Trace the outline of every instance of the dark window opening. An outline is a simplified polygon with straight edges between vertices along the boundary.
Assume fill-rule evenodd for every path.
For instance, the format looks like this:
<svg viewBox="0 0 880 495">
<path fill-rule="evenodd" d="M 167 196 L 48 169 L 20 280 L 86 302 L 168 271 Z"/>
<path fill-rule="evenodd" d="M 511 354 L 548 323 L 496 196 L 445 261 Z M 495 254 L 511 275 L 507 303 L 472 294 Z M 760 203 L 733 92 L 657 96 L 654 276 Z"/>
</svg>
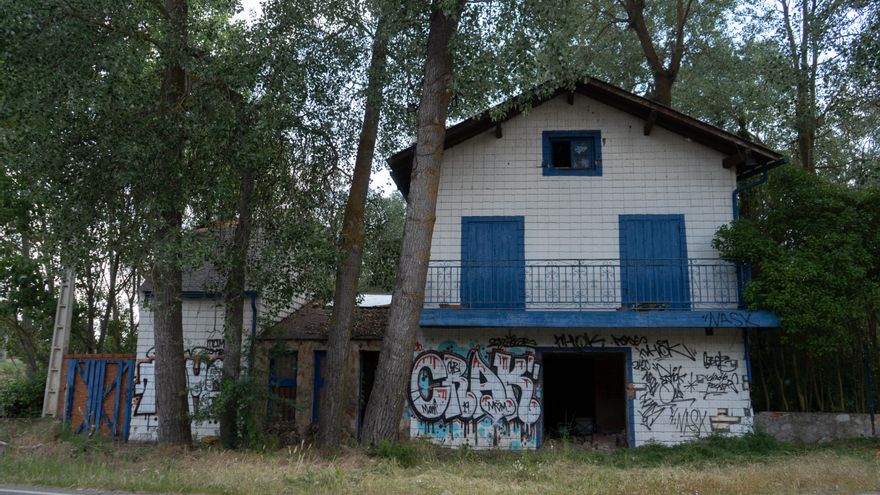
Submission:
<svg viewBox="0 0 880 495">
<path fill-rule="evenodd" d="M 600 131 L 544 131 L 542 136 L 543 142 L 543 175 L 577 175 L 602 176 L 601 143 Z"/>
<path fill-rule="evenodd" d="M 567 140 L 554 140 L 552 143 L 552 166 L 556 168 L 571 168 L 571 142 Z"/>
<path fill-rule="evenodd" d="M 626 429 L 627 425 L 626 388 L 626 363 L 625 354 L 616 352 L 596 352 L 592 353 L 543 353 L 542 358 L 543 366 L 544 434 L 545 439 L 566 438 L 576 443 L 609 446 L 623 446 L 627 444 Z"/>
<path fill-rule="evenodd" d="M 269 374 L 269 383 L 270 395 L 268 407 L 268 419 L 271 424 L 292 423 L 295 419 L 296 381 L 298 357 L 296 352 L 277 354 L 270 359 Z"/>
<path fill-rule="evenodd" d="M 379 359 L 379 351 L 360 351 L 359 391 L 358 422 L 358 437 L 360 436 L 361 426 L 363 422 L 366 407 L 372 391 Z"/>
</svg>

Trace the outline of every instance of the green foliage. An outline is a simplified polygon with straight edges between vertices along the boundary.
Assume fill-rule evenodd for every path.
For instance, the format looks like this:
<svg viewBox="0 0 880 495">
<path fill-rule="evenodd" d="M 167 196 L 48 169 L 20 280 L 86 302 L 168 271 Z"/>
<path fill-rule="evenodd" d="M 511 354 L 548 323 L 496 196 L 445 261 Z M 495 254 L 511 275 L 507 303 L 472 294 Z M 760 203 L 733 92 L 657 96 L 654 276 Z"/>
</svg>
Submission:
<svg viewBox="0 0 880 495">
<path fill-rule="evenodd" d="M 725 259 L 749 262 L 753 268 L 753 279 L 745 286 L 745 295 L 753 308 L 770 310 L 779 315 L 787 337 L 795 345 L 819 355 L 826 355 L 852 345 L 858 339 L 867 314 L 880 310 L 880 253 L 877 249 L 880 220 L 880 202 L 877 190 L 860 190 L 837 184 L 789 166 L 773 173 L 753 219 L 745 219 L 719 229 L 714 244 Z"/>
<path fill-rule="evenodd" d="M 400 254 L 400 247 L 402 241 L 406 204 L 401 194 L 396 193 L 388 197 L 375 194 L 371 195 L 367 202 L 365 229 L 365 241 L 363 261 L 363 269 L 360 283 L 362 292 L 391 292 L 393 286 Z"/>
<path fill-rule="evenodd" d="M 32 376 L 22 373 L 15 373 L 10 376 L 0 377 L 0 418 L 34 418 L 40 416 L 42 409 L 45 376 L 36 375 Z"/>
</svg>

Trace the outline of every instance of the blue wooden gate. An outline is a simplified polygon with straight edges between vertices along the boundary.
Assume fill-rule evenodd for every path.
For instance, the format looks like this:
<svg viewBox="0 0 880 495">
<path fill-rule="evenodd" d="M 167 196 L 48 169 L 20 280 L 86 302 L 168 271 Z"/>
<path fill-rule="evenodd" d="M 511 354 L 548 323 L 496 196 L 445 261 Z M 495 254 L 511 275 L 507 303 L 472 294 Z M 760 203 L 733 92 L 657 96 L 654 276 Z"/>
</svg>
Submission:
<svg viewBox="0 0 880 495">
<path fill-rule="evenodd" d="M 131 414 L 135 359 L 110 359 L 69 357 L 66 379 L 67 390 L 65 419 L 75 433 L 91 433 L 96 432 L 108 434 L 115 440 L 128 440 Z"/>
<path fill-rule="evenodd" d="M 624 306 L 639 309 L 671 309 L 686 310 L 690 308 L 687 252 L 684 219 L 684 215 L 621 215 L 619 219 L 620 235 L 621 279 L 622 302 Z"/>
<path fill-rule="evenodd" d="M 461 264 L 461 301 L 465 307 L 479 309 L 524 309 L 525 302 L 524 218 L 520 216 L 512 217 L 485 216 L 487 217 L 462 217 Z"/>
</svg>

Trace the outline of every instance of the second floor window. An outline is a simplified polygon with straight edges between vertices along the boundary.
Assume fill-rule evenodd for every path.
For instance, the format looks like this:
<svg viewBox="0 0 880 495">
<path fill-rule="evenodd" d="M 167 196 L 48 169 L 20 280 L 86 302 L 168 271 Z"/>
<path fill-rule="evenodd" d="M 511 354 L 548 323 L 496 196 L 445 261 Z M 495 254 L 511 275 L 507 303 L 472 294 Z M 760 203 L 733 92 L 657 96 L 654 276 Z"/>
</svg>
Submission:
<svg viewBox="0 0 880 495">
<path fill-rule="evenodd" d="M 543 159 L 542 167 L 544 175 L 577 175 L 602 176 L 601 149 L 601 139 L 599 130 L 585 130 L 583 131 L 544 131 L 542 135 Z"/>
</svg>

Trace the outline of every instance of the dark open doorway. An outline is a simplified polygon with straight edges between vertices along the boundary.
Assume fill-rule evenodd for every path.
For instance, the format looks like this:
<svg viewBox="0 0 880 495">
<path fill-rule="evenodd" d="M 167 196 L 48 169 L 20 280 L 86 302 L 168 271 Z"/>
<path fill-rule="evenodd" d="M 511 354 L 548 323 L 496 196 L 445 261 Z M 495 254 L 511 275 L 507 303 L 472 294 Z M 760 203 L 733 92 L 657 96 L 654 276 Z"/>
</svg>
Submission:
<svg viewBox="0 0 880 495">
<path fill-rule="evenodd" d="M 564 437 L 580 443 L 590 443 L 595 446 L 625 446 L 627 442 L 626 436 L 627 420 L 626 393 L 626 355 L 622 352 L 561 353 L 547 352 L 542 354 L 543 376 L 544 437 L 548 439 Z"/>
<path fill-rule="evenodd" d="M 360 351 L 360 360 L 359 387 L 358 391 L 359 395 L 357 433 L 359 438 L 366 407 L 368 401 L 372 390 L 379 359 L 379 351 Z"/>
</svg>

